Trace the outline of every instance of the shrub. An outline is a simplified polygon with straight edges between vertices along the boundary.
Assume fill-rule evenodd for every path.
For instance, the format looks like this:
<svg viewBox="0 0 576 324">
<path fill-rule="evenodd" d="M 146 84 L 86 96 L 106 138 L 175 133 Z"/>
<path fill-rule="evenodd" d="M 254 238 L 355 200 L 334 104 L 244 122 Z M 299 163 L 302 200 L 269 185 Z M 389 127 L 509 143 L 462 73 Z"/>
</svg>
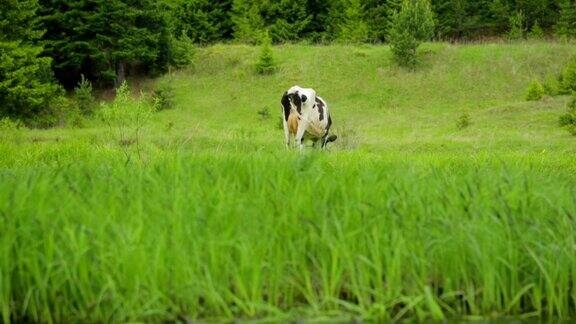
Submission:
<svg viewBox="0 0 576 324">
<path fill-rule="evenodd" d="M 254 44 L 260 42 L 265 36 L 264 27 L 265 25 L 264 20 L 260 12 L 260 5 L 258 2 L 250 0 L 234 0 L 230 16 L 233 23 L 233 34 L 235 39 L 239 41 Z"/>
<path fill-rule="evenodd" d="M 456 122 L 456 125 L 459 130 L 466 128 L 471 125 L 471 117 L 467 112 L 463 112 L 458 118 Z"/>
<path fill-rule="evenodd" d="M 576 5 L 570 0 L 563 0 L 560 4 L 560 15 L 558 19 L 557 23 L 555 27 L 556 34 L 560 37 L 565 39 L 572 38 L 576 37 Z"/>
<path fill-rule="evenodd" d="M 14 120 L 8 117 L 4 117 L 0 119 L 0 130 L 3 131 L 10 131 L 19 130 L 20 128 L 24 128 L 24 124 L 19 120 Z"/>
<path fill-rule="evenodd" d="M 528 101 L 536 101 L 541 99 L 545 93 L 545 90 L 541 83 L 537 80 L 533 80 L 528 87 L 525 99 Z"/>
<path fill-rule="evenodd" d="M 428 0 L 403 0 L 400 12 L 394 12 L 389 29 L 389 38 L 394 60 L 401 66 L 412 68 L 417 64 L 417 49 L 421 42 L 428 40 L 432 37 L 434 29 L 434 22 L 433 15 L 430 4 Z"/>
<path fill-rule="evenodd" d="M 576 56 L 566 65 L 561 74 L 559 78 L 560 88 L 560 94 L 568 94 L 576 90 Z"/>
<path fill-rule="evenodd" d="M 576 136 L 576 93 L 573 93 L 571 100 L 567 103 L 567 111 L 559 117 L 559 125 L 566 128 L 572 135 Z"/>
<path fill-rule="evenodd" d="M 160 83 L 154 91 L 152 99 L 154 106 L 156 110 L 164 110 L 173 108 L 174 104 L 173 97 L 174 99 L 174 91 L 173 82 L 170 80 L 165 82 Z"/>
<path fill-rule="evenodd" d="M 268 35 L 264 38 L 259 59 L 256 65 L 256 70 L 258 74 L 271 74 L 275 72 L 276 68 L 276 64 L 274 59 L 272 50 L 271 45 L 271 41 Z"/>
<path fill-rule="evenodd" d="M 543 84 L 543 87 L 546 95 L 553 96 L 557 95 L 559 94 L 560 82 L 557 77 L 549 76 L 548 76 Z"/>
<path fill-rule="evenodd" d="M 368 26 L 364 20 L 363 15 L 364 9 L 360 0 L 344 0 L 345 7 L 341 21 L 338 27 L 337 37 L 340 41 L 350 43 L 360 43 L 366 41 L 368 38 L 369 30 Z"/>
<path fill-rule="evenodd" d="M 102 104 L 101 109 L 98 111 L 100 119 L 108 125 L 112 133 L 124 147 L 135 142 L 138 146 L 141 132 L 151 119 L 155 108 L 143 94 L 138 99 L 132 98 L 127 83 L 123 82 L 117 90 L 116 97 L 112 102 Z M 127 163 L 130 159 L 130 156 L 126 150 Z"/>
<path fill-rule="evenodd" d="M 544 37 L 544 32 L 540 25 L 538 21 L 536 21 L 534 25 L 532 27 L 529 33 L 529 38 L 534 39 L 543 39 Z"/>
<path fill-rule="evenodd" d="M 19 120 L 14 120 L 8 117 L 3 117 L 5 118 L 0 118 L 0 140 L 4 139 L 13 141 L 18 139 L 21 135 L 20 129 L 24 128 L 24 124 Z"/>
<path fill-rule="evenodd" d="M 270 115 L 270 110 L 266 107 L 263 108 L 256 113 L 260 116 L 260 118 L 261 120 L 265 120 L 269 119 L 271 114 Z"/>
<path fill-rule="evenodd" d="M 508 39 L 511 40 L 518 40 L 523 38 L 524 36 L 524 24 L 525 18 L 522 12 L 518 11 L 514 13 L 509 17 L 509 24 Z"/>
<path fill-rule="evenodd" d="M 178 68 L 187 66 L 193 63 L 195 52 L 195 48 L 192 41 L 184 32 L 179 38 L 172 38 L 170 45 L 170 53 L 171 51 L 170 60 L 170 66 Z"/>
<path fill-rule="evenodd" d="M 84 75 L 81 75 L 81 79 L 77 86 L 74 90 L 74 95 L 77 107 L 79 108 L 82 113 L 86 114 L 91 113 L 93 109 L 95 104 L 95 100 L 92 94 L 92 90 L 93 91 L 91 82 L 84 77 Z"/>
</svg>

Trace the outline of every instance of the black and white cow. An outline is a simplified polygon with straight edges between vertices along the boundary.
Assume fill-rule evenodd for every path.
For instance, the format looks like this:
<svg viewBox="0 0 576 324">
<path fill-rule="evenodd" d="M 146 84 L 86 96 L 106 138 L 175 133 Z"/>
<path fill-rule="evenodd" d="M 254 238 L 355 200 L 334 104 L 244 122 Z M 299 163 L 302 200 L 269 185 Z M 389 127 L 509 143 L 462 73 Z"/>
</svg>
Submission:
<svg viewBox="0 0 576 324">
<path fill-rule="evenodd" d="M 291 136 L 294 136 L 296 145 L 301 149 L 303 146 L 303 138 L 305 136 L 313 140 L 315 146 L 319 139 L 323 149 L 328 142 L 332 142 L 337 139 L 337 135 L 328 135 L 332 122 L 327 104 L 321 97 L 317 96 L 315 90 L 308 88 L 302 88 L 298 86 L 294 86 L 284 93 L 281 102 L 283 110 L 283 124 L 284 128 L 286 145 L 290 146 Z"/>
</svg>

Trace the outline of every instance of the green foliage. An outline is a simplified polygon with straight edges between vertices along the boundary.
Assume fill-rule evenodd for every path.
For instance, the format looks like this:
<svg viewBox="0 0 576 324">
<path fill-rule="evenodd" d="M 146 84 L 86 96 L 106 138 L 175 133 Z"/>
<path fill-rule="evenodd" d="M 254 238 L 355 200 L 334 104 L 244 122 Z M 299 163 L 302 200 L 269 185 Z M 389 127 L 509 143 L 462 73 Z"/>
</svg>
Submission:
<svg viewBox="0 0 576 324">
<path fill-rule="evenodd" d="M 543 39 L 545 35 L 543 30 L 540 26 L 539 22 L 537 20 L 530 30 L 528 37 L 532 39 Z"/>
<path fill-rule="evenodd" d="M 459 130 L 465 129 L 466 128 L 471 125 L 471 117 L 469 113 L 468 112 L 464 112 L 460 114 L 456 122 L 456 125 Z"/>
<path fill-rule="evenodd" d="M 433 15 L 428 0 L 404 0 L 400 11 L 394 14 L 391 25 L 389 29 L 389 38 L 394 59 L 400 66 L 414 68 L 417 62 L 417 49 L 421 42 L 428 40 L 432 37 L 434 30 L 434 22 Z"/>
<path fill-rule="evenodd" d="M 170 48 L 169 62 L 170 66 L 177 67 L 175 68 L 190 66 L 194 61 L 195 51 L 195 47 L 192 41 L 187 34 L 184 33 L 178 38 L 171 37 Z"/>
<path fill-rule="evenodd" d="M 560 4 L 560 16 L 556 25 L 555 30 L 557 35 L 563 38 L 576 38 L 576 3 L 572 0 L 562 0 Z"/>
<path fill-rule="evenodd" d="M 27 0 L 21 1 L 7 0 L 0 2 L 0 116 L 6 116 L 28 120 L 43 112 L 50 110 L 51 102 L 61 94 L 58 86 L 53 83 L 50 58 L 40 56 L 44 48 L 37 43 L 42 32 L 36 28 L 36 22 L 35 15 L 38 5 L 36 0 Z"/>
<path fill-rule="evenodd" d="M 46 33 L 43 37 L 47 53 L 54 58 L 54 70 L 57 77 L 65 86 L 71 87 L 77 84 L 81 74 L 101 85 L 121 85 L 131 67 L 139 66 L 141 71 L 163 71 L 169 63 L 170 27 L 169 13 L 163 2 L 152 0 L 133 1 L 129 0 L 54 0 L 42 2 L 41 21 Z"/>
<path fill-rule="evenodd" d="M 275 72 L 277 68 L 272 49 L 271 45 L 271 41 L 269 37 L 265 36 L 263 43 L 261 47 L 261 52 L 258 61 L 256 65 L 256 70 L 258 74 L 271 74 Z"/>
<path fill-rule="evenodd" d="M 394 12 L 399 10 L 401 6 L 401 0 L 364 0 L 362 2 L 364 11 L 363 15 L 363 19 L 368 29 L 368 41 L 373 42 L 382 42 L 387 41 L 388 35 L 388 31 L 387 29 L 391 22 Z"/>
<path fill-rule="evenodd" d="M 264 121 L 264 120 L 268 120 L 271 116 L 269 108 L 265 107 L 258 111 L 257 112 L 258 116 L 259 114 L 260 119 Z"/>
<path fill-rule="evenodd" d="M 266 34 L 264 20 L 260 13 L 259 2 L 250 0 L 234 0 L 232 8 L 232 21 L 234 24 L 233 31 L 234 29 L 234 38 L 239 41 L 254 44 L 261 42 L 265 35 Z"/>
<path fill-rule="evenodd" d="M 571 135 L 576 136 L 576 93 L 573 93 L 571 98 L 567 105 L 567 111 L 559 117 L 559 125 L 567 129 L 567 130 Z"/>
<path fill-rule="evenodd" d="M 559 78 L 560 88 L 560 94 L 568 94 L 572 92 L 576 91 L 576 57 L 573 57 L 564 68 Z"/>
<path fill-rule="evenodd" d="M 82 75 L 81 80 L 78 84 L 74 91 L 74 97 L 77 107 L 85 114 L 93 113 L 92 112 L 95 106 L 95 99 L 93 95 L 93 91 L 91 82 Z"/>
<path fill-rule="evenodd" d="M 544 88 L 541 83 L 537 80 L 533 80 L 528 87 L 525 98 L 528 101 L 537 101 L 541 99 L 544 95 L 546 92 Z"/>
<path fill-rule="evenodd" d="M 367 24 L 364 19 L 364 8 L 361 0 L 342 0 L 343 12 L 336 29 L 337 33 L 336 38 L 340 41 L 347 43 L 360 43 L 366 41 L 369 35 L 369 29 Z"/>
<path fill-rule="evenodd" d="M 525 19 L 524 14 L 520 11 L 518 11 L 514 13 L 509 17 L 509 28 L 508 35 L 507 35 L 509 40 L 516 40 L 523 39 L 524 37 L 525 28 L 524 27 Z"/>
<path fill-rule="evenodd" d="M 162 82 L 157 85 L 155 90 L 154 90 L 152 99 L 154 106 L 158 111 L 163 110 L 170 109 L 174 107 L 174 87 L 172 78 Z"/>
<path fill-rule="evenodd" d="M 142 94 L 137 98 L 133 98 L 131 94 L 127 83 L 123 82 L 121 86 L 116 89 L 116 97 L 111 103 L 103 103 L 98 112 L 100 118 L 109 128 L 112 134 L 118 141 L 121 145 L 126 146 L 130 145 L 134 143 L 139 144 L 140 136 L 143 129 L 150 122 L 155 110 L 154 105 Z M 127 162 L 132 157 L 126 152 Z"/>
<path fill-rule="evenodd" d="M 205 0 L 178 0 L 174 10 L 175 30 L 175 35 L 185 34 L 195 43 L 205 44 L 215 42 L 219 40 L 232 38 L 232 22 L 228 13 L 232 8 L 233 0 L 221 0 L 217 1 Z"/>
<path fill-rule="evenodd" d="M 308 0 L 286 0 L 282 1 L 263 1 L 261 5 L 261 11 L 264 19 L 264 23 L 269 31 L 272 42 L 284 42 L 294 40 L 298 40 L 304 36 L 304 32 L 308 27 L 312 19 L 312 17 L 308 11 L 307 4 Z"/>
</svg>

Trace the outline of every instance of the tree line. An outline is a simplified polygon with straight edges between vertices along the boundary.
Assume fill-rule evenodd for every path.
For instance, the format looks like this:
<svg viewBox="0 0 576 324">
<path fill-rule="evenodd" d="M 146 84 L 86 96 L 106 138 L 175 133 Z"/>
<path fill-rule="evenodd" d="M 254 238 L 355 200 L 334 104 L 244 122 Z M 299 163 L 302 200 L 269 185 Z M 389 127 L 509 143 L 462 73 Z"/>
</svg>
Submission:
<svg viewBox="0 0 576 324">
<path fill-rule="evenodd" d="M 172 66 L 186 65 L 190 62 L 194 44 L 207 44 L 224 41 L 233 41 L 256 44 L 265 38 L 275 43 L 306 40 L 312 42 L 386 43 L 394 40 L 402 30 L 390 26 L 406 3 L 424 2 L 431 10 L 435 26 L 429 33 L 437 40 L 464 40 L 487 36 L 498 36 L 514 32 L 517 38 L 532 30 L 570 38 L 576 37 L 576 4 L 573 0 L 294 0 L 35 0 L 3 0 L 0 4 L 0 116 L 31 118 L 52 105 L 58 105 L 65 89 L 71 89 L 84 78 L 101 87 L 119 86 L 128 74 L 158 75 Z M 408 24 L 421 18 L 406 15 L 401 20 Z"/>
</svg>

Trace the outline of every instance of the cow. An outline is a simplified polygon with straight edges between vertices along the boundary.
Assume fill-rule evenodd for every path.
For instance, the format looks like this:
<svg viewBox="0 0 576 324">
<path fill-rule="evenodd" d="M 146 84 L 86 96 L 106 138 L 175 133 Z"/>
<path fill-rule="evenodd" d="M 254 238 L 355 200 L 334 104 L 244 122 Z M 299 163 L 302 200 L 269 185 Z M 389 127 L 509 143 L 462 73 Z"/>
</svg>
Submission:
<svg viewBox="0 0 576 324">
<path fill-rule="evenodd" d="M 309 88 L 302 88 L 296 85 L 292 87 L 284 93 L 281 100 L 281 104 L 283 113 L 283 125 L 284 129 L 286 146 L 290 148 L 290 140 L 294 135 L 295 143 L 301 150 L 303 147 L 303 140 L 305 135 L 313 141 L 313 147 L 319 140 L 321 143 L 321 148 L 324 148 L 328 142 L 332 142 L 337 139 L 337 135 L 328 135 L 332 122 L 328 107 L 325 101 L 320 97 L 316 95 L 316 90 Z"/>
</svg>

